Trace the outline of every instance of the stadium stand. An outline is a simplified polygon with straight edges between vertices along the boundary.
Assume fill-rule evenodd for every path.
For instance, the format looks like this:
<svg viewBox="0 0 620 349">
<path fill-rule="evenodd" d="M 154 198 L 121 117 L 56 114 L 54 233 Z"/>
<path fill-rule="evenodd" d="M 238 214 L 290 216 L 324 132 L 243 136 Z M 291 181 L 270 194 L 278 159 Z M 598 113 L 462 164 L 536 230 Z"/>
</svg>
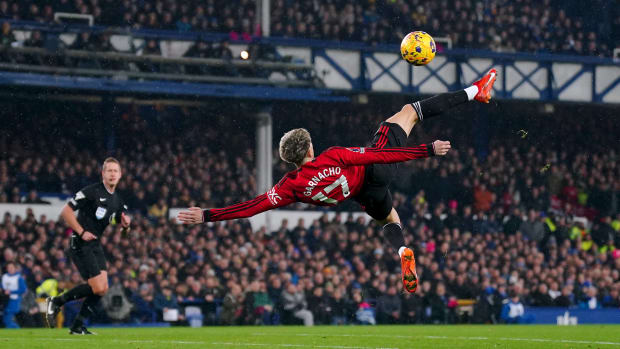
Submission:
<svg viewBox="0 0 620 349">
<path fill-rule="evenodd" d="M 620 46 L 616 40 L 620 35 L 619 17 L 620 6 L 612 0 L 596 0 L 593 4 L 552 0 L 537 1 L 533 0 L 510 1 L 506 0 L 481 1 L 463 0 L 421 1 L 290 1 L 278 0 L 272 2 L 271 36 L 341 41 L 356 41 L 375 45 L 387 42 L 398 42 L 413 27 L 434 33 L 435 37 L 448 37 L 456 48 L 488 49 L 504 52 L 558 53 L 610 57 L 614 47 Z M 53 23 L 55 11 L 93 15 L 95 24 L 137 29 L 160 29 L 184 32 L 195 31 L 228 33 L 231 40 L 248 40 L 261 35 L 254 2 L 246 0 L 230 1 L 213 0 L 205 1 L 125 1 L 103 0 L 5 1 L 0 2 L 0 18 Z"/>
<path fill-rule="evenodd" d="M 425 142 L 437 137 L 452 140 L 456 150 L 446 158 L 410 162 L 401 168 L 404 180 L 396 185 L 395 204 L 407 227 L 409 243 L 415 248 L 421 287 L 414 295 L 397 293 L 399 283 L 398 258 L 379 238 L 379 226 L 362 218 L 355 220 L 342 213 L 332 220 L 324 216 L 306 229 L 301 222 L 282 221 L 278 230 L 253 229 L 246 220 L 185 228 L 168 220 L 168 208 L 198 204 L 209 208 L 252 198 L 255 188 L 252 123 L 220 115 L 205 117 L 207 112 L 201 108 L 129 105 L 117 107 L 115 148 L 126 173 L 118 189 L 127 196 L 134 218 L 130 235 L 124 238 L 110 226 L 104 236 L 112 287 L 98 312 L 97 322 L 149 323 L 164 320 L 164 309 L 200 308 L 203 324 L 230 324 L 325 323 L 431 323 L 502 322 L 502 300 L 518 297 L 527 306 L 561 306 L 587 308 L 620 307 L 620 255 L 615 246 L 620 246 L 620 172 L 617 149 L 613 148 L 619 125 L 608 117 L 614 110 L 602 108 L 597 117 L 579 118 L 571 106 L 560 106 L 552 116 L 507 109 L 462 122 L 477 110 L 457 111 L 447 119 L 431 120 L 417 127 L 409 142 Z M 5 121 L 0 127 L 0 162 L 1 202 L 41 202 L 40 192 L 70 193 L 98 179 L 100 160 L 93 154 L 104 154 L 110 146 L 104 132 L 107 122 L 96 104 L 48 102 L 27 104 L 7 103 L 0 110 Z M 44 281 L 55 280 L 60 291 L 79 282 L 79 276 L 66 258 L 68 228 L 53 217 L 17 217 L 6 214 L 0 226 L 0 266 L 15 260 L 21 267 L 29 288 L 23 309 L 34 307 L 34 298 L 57 291 Z M 318 151 L 332 145 L 364 145 L 380 119 L 393 105 L 387 102 L 376 105 L 324 105 L 313 108 L 279 107 L 273 114 L 282 121 L 273 132 L 276 136 L 294 125 L 309 128 Z M 72 113 L 83 117 L 85 128 L 72 131 Z M 21 324 L 40 325 L 38 317 L 22 313 Z M 488 144 L 479 144 L 479 135 L 491 128 L 495 131 Z M 77 310 L 70 306 L 65 308 L 65 321 L 69 323 Z M 287 169 L 284 164 L 277 162 L 275 180 Z M 346 128 L 351 132 L 327 133 L 320 130 Z M 196 320 L 181 310 L 180 322 Z M 55 130 L 46 134 L 32 128 L 36 118 L 37 128 Z M 303 316 L 292 310 L 311 310 Z M 95 129 L 96 139 L 87 138 Z M 249 285 L 245 293 L 238 285 Z"/>
</svg>

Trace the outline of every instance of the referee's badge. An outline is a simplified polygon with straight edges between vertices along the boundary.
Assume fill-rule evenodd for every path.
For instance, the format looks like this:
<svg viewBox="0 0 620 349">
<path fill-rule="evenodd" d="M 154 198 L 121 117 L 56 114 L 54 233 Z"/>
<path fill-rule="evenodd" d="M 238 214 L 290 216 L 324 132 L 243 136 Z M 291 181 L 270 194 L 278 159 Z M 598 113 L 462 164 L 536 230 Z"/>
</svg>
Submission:
<svg viewBox="0 0 620 349">
<path fill-rule="evenodd" d="M 107 209 L 103 207 L 98 207 L 95 213 L 97 219 L 101 220 L 102 219 L 103 219 L 107 211 Z"/>
</svg>

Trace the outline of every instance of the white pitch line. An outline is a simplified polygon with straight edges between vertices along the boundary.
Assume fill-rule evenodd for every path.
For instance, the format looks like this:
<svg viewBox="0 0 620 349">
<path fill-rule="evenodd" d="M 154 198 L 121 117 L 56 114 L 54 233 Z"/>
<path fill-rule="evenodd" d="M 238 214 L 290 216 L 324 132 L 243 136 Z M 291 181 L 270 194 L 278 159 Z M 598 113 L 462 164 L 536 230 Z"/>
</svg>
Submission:
<svg viewBox="0 0 620 349">
<path fill-rule="evenodd" d="M 252 343 L 230 342 L 217 342 L 195 341 L 169 340 L 125 340 L 113 339 L 111 340 L 107 340 L 115 343 L 120 343 L 163 344 L 178 344 L 199 345 L 228 346 L 264 347 L 271 347 L 294 348 L 298 347 L 303 348 L 343 349 L 400 349 L 396 347 L 378 347 L 356 346 L 328 345 L 297 344 L 287 343 Z M 40 337 L 34 339 L 38 340 L 72 342 L 79 342 L 90 341 L 90 339 L 100 338 L 102 337 L 78 338 L 50 338 Z M 3 338 L 2 341 L 21 340 L 33 340 L 29 338 Z"/>
<path fill-rule="evenodd" d="M 282 347 L 293 347 L 316 348 L 344 349 L 397 349 L 399 348 L 381 347 L 376 347 L 354 346 L 328 345 L 322 345 L 300 344 L 290 344 L 282 343 L 278 344 L 266 343 L 244 343 L 222 342 L 214 342 L 210 344 L 217 345 L 252 346 L 262 346 L 275 347 L 273 346 Z"/>
<path fill-rule="evenodd" d="M 350 334 L 316 334 L 304 333 L 294 334 L 260 333 L 253 333 L 253 335 L 262 336 L 310 336 L 341 337 L 367 337 L 390 338 L 398 338 L 417 339 L 421 338 L 432 339 L 451 339 L 474 340 L 491 340 L 514 341 L 539 342 L 557 343 L 580 344 L 619 345 L 620 347 L 620 342 L 598 341 L 575 340 L 553 339 L 528 338 L 496 337 L 478 337 L 456 336 L 451 337 L 449 336 L 433 336 L 429 335 L 425 336 L 397 335 Z"/>
</svg>

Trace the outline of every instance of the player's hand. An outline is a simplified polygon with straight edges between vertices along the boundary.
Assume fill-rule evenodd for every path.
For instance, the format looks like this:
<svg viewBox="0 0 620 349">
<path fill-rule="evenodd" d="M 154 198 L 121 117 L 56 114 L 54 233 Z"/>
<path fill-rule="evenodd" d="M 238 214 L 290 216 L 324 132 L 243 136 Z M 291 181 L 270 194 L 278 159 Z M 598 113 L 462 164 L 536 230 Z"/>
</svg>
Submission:
<svg viewBox="0 0 620 349">
<path fill-rule="evenodd" d="M 180 212 L 177 217 L 183 224 L 197 224 L 202 223 L 204 222 L 203 211 L 200 207 L 192 207 L 188 209 L 188 210 Z"/>
<path fill-rule="evenodd" d="M 123 228 L 127 228 L 129 227 L 131 222 L 131 218 L 123 212 L 122 214 L 121 212 L 121 225 Z"/>
<path fill-rule="evenodd" d="M 433 146 L 435 155 L 442 156 L 447 154 L 447 153 L 451 148 L 450 142 L 448 141 L 443 141 L 437 140 L 433 142 Z"/>
<path fill-rule="evenodd" d="M 82 239 L 86 241 L 89 241 L 97 239 L 97 238 L 94 234 L 90 233 L 92 232 L 84 231 L 81 236 Z"/>
</svg>

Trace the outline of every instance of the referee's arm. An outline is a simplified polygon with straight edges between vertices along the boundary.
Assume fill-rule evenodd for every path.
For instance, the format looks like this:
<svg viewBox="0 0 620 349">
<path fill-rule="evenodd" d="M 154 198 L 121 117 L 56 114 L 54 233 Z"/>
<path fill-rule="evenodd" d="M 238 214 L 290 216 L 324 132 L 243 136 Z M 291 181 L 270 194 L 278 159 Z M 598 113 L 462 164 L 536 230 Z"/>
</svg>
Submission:
<svg viewBox="0 0 620 349">
<path fill-rule="evenodd" d="M 85 230 L 78 221 L 75 215 L 75 211 L 80 209 L 84 207 L 89 200 L 89 198 L 92 199 L 92 190 L 85 188 L 76 193 L 75 195 L 63 208 L 61 212 L 61 216 L 65 221 L 70 226 L 72 230 L 84 240 L 89 241 L 97 238 L 94 234 Z"/>
<path fill-rule="evenodd" d="M 67 204 L 63 207 L 63 208 L 61 212 L 61 216 L 64 220 L 71 228 L 76 233 L 81 236 L 84 231 L 83 227 L 81 226 L 76 217 L 74 209 Z"/>
</svg>

